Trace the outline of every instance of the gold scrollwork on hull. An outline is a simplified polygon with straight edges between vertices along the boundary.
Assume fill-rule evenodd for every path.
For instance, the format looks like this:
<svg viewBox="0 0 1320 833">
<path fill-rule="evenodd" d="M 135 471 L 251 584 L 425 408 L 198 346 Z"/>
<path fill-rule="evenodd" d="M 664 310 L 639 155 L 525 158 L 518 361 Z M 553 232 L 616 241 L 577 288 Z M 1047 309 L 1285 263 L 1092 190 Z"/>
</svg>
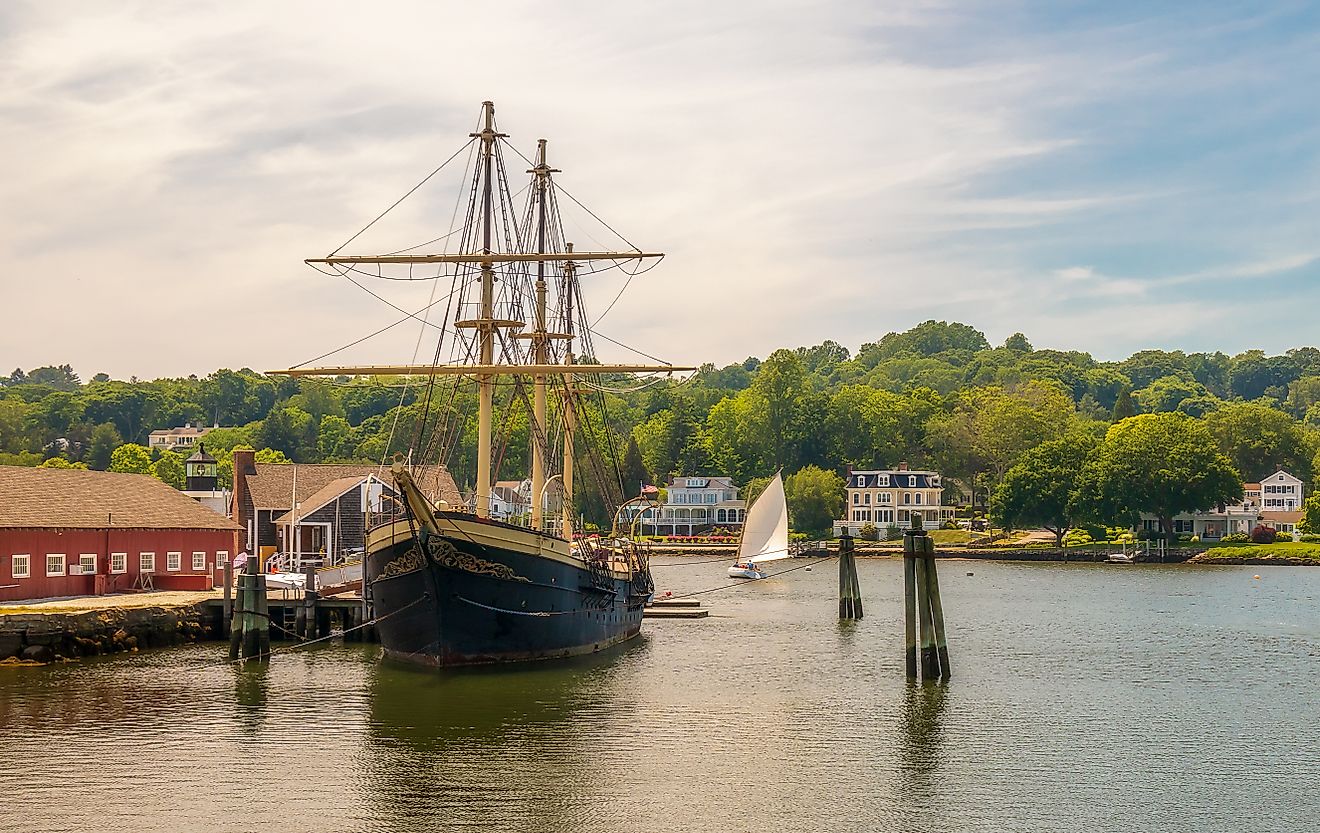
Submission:
<svg viewBox="0 0 1320 833">
<path fill-rule="evenodd" d="M 413 548 L 408 550 L 385 565 L 377 579 L 386 579 L 419 570 L 425 565 L 425 559 L 417 549 Z"/>
<path fill-rule="evenodd" d="M 504 580 L 525 582 L 530 583 L 530 579 L 517 574 L 509 566 L 480 558 L 469 553 L 461 552 L 449 541 L 442 538 L 432 538 L 429 543 L 431 559 L 438 565 L 475 574 L 490 575 Z"/>
</svg>

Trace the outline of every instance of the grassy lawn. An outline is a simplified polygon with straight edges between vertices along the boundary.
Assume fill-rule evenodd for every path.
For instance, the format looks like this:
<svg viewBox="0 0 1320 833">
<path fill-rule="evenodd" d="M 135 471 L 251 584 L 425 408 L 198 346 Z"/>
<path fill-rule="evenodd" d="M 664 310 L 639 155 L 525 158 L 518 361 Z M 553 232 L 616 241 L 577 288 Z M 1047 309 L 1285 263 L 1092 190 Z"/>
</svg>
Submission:
<svg viewBox="0 0 1320 833">
<path fill-rule="evenodd" d="M 1207 543 L 1207 555 L 1211 557 L 1234 557 L 1267 559 L 1276 558 L 1293 558 L 1320 561 L 1320 544 L 1295 542 L 1283 542 L 1267 545 L 1248 543 Z"/>
<path fill-rule="evenodd" d="M 960 529 L 952 530 L 942 530 L 931 530 L 927 533 L 937 546 L 942 545 L 953 545 L 966 544 L 972 540 L 975 534 L 969 531 Z M 981 537 L 982 533 L 976 533 L 975 537 Z"/>
</svg>

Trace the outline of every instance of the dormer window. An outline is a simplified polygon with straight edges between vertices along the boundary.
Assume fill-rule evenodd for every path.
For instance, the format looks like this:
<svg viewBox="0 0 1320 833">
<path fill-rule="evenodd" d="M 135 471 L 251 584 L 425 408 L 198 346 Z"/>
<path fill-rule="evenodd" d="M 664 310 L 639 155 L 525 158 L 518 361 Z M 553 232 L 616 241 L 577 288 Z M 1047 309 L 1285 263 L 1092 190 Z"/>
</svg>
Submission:
<svg viewBox="0 0 1320 833">
<path fill-rule="evenodd" d="M 858 488 L 865 488 L 865 475 L 858 475 L 856 480 L 856 484 Z"/>
<path fill-rule="evenodd" d="M 877 486 L 883 488 L 887 488 L 890 484 L 890 479 L 888 474 L 882 474 L 877 476 Z"/>
</svg>

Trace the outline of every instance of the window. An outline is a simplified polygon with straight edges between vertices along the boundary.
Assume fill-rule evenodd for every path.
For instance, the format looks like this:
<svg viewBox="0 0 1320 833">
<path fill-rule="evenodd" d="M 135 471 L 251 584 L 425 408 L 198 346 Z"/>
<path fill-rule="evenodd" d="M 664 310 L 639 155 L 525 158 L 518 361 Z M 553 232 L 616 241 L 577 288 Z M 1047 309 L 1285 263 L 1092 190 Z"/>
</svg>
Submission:
<svg viewBox="0 0 1320 833">
<path fill-rule="evenodd" d="M 858 488 L 865 488 L 865 475 L 858 475 L 856 479 L 856 484 Z"/>
<path fill-rule="evenodd" d="M 154 573 L 155 567 L 155 552 L 141 552 L 139 559 L 139 569 L 141 573 Z"/>
<path fill-rule="evenodd" d="M 922 504 L 922 493 L 917 493 L 914 501 L 918 505 Z"/>
<path fill-rule="evenodd" d="M 167 571 L 179 571 L 181 564 L 181 552 L 167 552 Z"/>
<path fill-rule="evenodd" d="M 894 513 L 892 509 L 882 509 L 877 511 L 876 516 L 878 521 L 888 523 L 892 523 L 894 519 Z"/>
<path fill-rule="evenodd" d="M 82 575 L 95 575 L 98 571 L 97 558 L 97 554 L 90 554 L 84 553 L 80 555 L 80 566 Z"/>
<path fill-rule="evenodd" d="M 704 497 L 704 502 L 707 504 L 712 504 L 716 503 L 716 495 L 713 493 L 707 493 Z"/>
<path fill-rule="evenodd" d="M 65 554 L 46 554 L 46 577 L 61 576 L 65 574 Z"/>
<path fill-rule="evenodd" d="M 195 571 L 204 571 L 206 568 L 206 552 L 192 552 L 192 569 Z"/>
<path fill-rule="evenodd" d="M 127 554 L 123 552 L 111 553 L 110 560 L 110 573 L 122 573 L 126 572 L 126 560 Z"/>
<path fill-rule="evenodd" d="M 912 497 L 911 493 L 903 493 L 903 501 L 904 505 L 910 505 L 912 502 Z"/>
<path fill-rule="evenodd" d="M 898 510 L 898 521 L 901 523 L 907 523 L 909 520 L 909 514 L 908 510 Z"/>
<path fill-rule="evenodd" d="M 745 516 L 746 512 L 741 508 L 738 512 L 738 522 L 745 522 Z"/>
<path fill-rule="evenodd" d="M 14 554 L 11 560 L 11 577 L 15 579 L 30 577 L 30 554 Z"/>
<path fill-rule="evenodd" d="M 877 486 L 884 488 L 890 485 L 889 481 L 890 479 L 887 474 L 882 474 L 877 476 Z"/>
<path fill-rule="evenodd" d="M 852 503 L 855 505 L 860 505 L 860 492 L 854 492 L 852 497 L 853 497 Z"/>
<path fill-rule="evenodd" d="M 892 499 L 893 495 L 889 492 L 883 492 L 879 494 L 879 498 L 878 502 L 882 504 L 888 504 L 892 503 Z"/>
<path fill-rule="evenodd" d="M 867 492 L 864 497 L 864 503 L 868 505 L 871 503 L 871 493 Z"/>
</svg>

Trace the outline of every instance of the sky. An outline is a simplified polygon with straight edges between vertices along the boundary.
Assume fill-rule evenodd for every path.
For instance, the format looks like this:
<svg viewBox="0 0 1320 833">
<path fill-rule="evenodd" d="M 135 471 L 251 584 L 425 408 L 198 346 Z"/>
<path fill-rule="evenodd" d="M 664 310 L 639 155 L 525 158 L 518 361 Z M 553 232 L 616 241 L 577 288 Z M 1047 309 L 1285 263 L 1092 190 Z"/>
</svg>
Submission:
<svg viewBox="0 0 1320 833">
<path fill-rule="evenodd" d="M 546 136 L 561 185 L 632 242 L 668 256 L 636 281 L 598 325 L 602 334 L 678 364 L 725 363 L 831 339 L 851 349 L 929 319 L 968 322 L 997 343 L 1019 330 L 1038 348 L 1075 349 L 1113 360 L 1144 348 L 1275 352 L 1319 342 L 1320 270 L 1320 10 L 1308 3 L 826 2 L 416 2 L 41 2 L 0 4 L 0 364 L 7 368 L 71 363 L 84 379 L 202 375 L 220 367 L 270 369 L 300 363 L 398 320 L 399 314 L 347 282 L 317 273 L 301 261 L 331 252 L 463 144 L 484 99 L 495 100 L 501 128 L 526 155 Z M 335 361 L 398 363 L 414 355 L 419 332 L 409 323 L 335 356 Z M 407 246 L 449 228 L 452 196 L 423 197 L 395 231 Z M 622 287 L 622 275 L 593 277 L 587 303 L 602 310 Z M 426 284 L 379 290 L 410 310 L 426 303 Z M 611 347 L 601 359 L 635 360 Z"/>
</svg>

